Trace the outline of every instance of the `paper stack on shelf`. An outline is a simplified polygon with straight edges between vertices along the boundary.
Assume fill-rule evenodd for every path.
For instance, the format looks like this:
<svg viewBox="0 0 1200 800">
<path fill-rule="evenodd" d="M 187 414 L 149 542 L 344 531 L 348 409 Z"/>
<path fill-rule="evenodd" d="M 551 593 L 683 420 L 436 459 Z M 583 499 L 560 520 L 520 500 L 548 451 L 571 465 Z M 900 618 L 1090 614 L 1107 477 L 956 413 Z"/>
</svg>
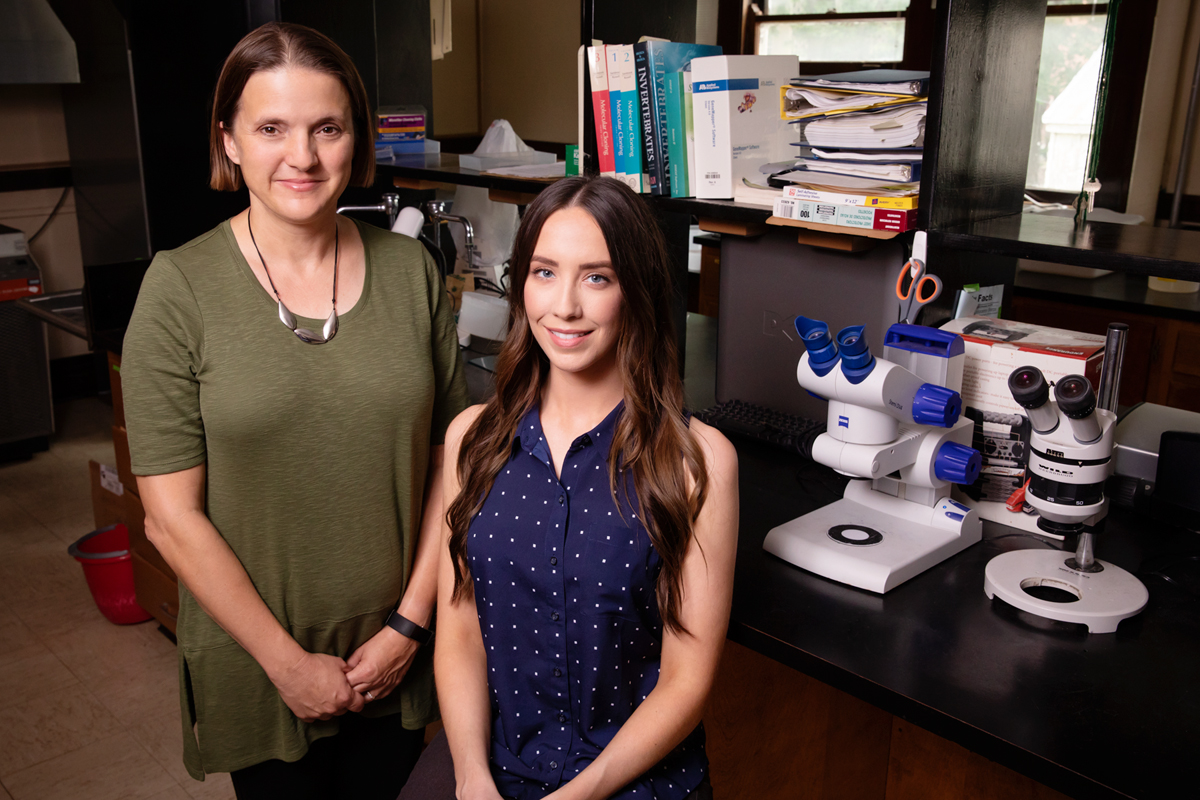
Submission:
<svg viewBox="0 0 1200 800">
<path fill-rule="evenodd" d="M 810 118 L 895 105 L 913 101 L 915 98 L 875 94 L 849 93 L 806 87 L 793 86 L 784 90 L 781 112 L 784 119 L 792 120 Z"/>
<path fill-rule="evenodd" d="M 832 147 L 850 149 L 893 149 L 923 146 L 927 108 L 927 102 L 922 100 L 901 105 L 818 118 L 808 122 L 802 129 L 803 141 L 799 143 L 815 147 Z"/>
<path fill-rule="evenodd" d="M 889 70 L 868 70 L 793 80 L 781 103 L 781 112 L 802 134 L 792 146 L 800 148 L 792 164 L 771 174 L 767 180 L 771 188 L 789 187 L 817 194 L 856 196 L 874 201 L 868 204 L 880 208 L 880 199 L 912 199 L 908 209 L 915 208 L 920 185 L 927 104 L 928 72 Z M 789 214 L 818 215 L 826 222 L 831 219 L 828 198 L 792 195 L 773 203 L 777 215 L 800 219 Z M 906 230 L 916 218 L 910 213 L 897 223 L 895 216 L 889 217 L 887 230 Z M 857 218 L 847 210 L 846 219 Z"/>
</svg>

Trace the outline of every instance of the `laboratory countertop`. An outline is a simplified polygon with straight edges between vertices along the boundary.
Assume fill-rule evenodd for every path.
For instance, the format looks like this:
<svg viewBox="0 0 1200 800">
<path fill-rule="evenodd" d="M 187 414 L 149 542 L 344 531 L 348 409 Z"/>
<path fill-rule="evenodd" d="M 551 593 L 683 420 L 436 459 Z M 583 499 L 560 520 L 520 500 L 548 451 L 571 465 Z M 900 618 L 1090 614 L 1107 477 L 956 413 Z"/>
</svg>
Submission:
<svg viewBox="0 0 1200 800">
<path fill-rule="evenodd" d="M 1083 278 L 1021 270 L 1017 275 L 1014 288 L 1015 295 L 1130 312 L 1200 322 L 1200 293 L 1169 293 L 1149 289 L 1146 275 L 1118 272 L 1096 278 Z"/>
<path fill-rule="evenodd" d="M 1114 511 L 1097 543 L 1097 556 L 1132 571 L 1149 587 L 1150 601 L 1143 613 L 1122 623 L 1116 633 L 1088 635 L 1083 627 L 1033 617 L 984 596 L 984 566 L 994 556 L 1013 549 L 1059 547 L 1042 538 L 986 522 L 983 541 L 881 596 L 826 580 L 767 554 L 761 544 L 769 529 L 837 499 L 846 480 L 827 469 L 752 441 L 738 440 L 741 504 L 739 554 L 729 638 L 1075 798 L 1174 797 L 1190 771 L 1186 766 L 1200 749 L 1200 568 L 1200 536 Z"/>
</svg>

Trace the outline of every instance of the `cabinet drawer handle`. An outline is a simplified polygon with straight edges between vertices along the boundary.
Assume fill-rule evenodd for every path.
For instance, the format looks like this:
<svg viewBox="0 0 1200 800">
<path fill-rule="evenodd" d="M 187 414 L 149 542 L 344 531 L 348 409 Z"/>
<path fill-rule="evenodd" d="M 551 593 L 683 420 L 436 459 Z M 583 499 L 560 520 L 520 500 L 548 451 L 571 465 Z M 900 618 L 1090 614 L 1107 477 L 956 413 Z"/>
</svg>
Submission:
<svg viewBox="0 0 1200 800">
<path fill-rule="evenodd" d="M 173 620 L 177 621 L 177 612 L 173 614 L 167 602 L 163 601 L 160 605 L 160 610 L 168 616 Z"/>
</svg>

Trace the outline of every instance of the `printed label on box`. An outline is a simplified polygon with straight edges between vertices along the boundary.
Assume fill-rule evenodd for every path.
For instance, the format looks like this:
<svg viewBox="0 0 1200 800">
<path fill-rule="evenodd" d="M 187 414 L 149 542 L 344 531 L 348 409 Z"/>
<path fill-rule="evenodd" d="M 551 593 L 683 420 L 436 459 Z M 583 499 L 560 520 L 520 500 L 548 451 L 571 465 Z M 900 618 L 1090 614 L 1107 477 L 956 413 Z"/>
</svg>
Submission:
<svg viewBox="0 0 1200 800">
<path fill-rule="evenodd" d="M 122 496 L 124 493 L 124 487 L 118 476 L 117 468 L 104 465 L 100 465 L 100 481 L 102 488 L 117 496 Z"/>
</svg>

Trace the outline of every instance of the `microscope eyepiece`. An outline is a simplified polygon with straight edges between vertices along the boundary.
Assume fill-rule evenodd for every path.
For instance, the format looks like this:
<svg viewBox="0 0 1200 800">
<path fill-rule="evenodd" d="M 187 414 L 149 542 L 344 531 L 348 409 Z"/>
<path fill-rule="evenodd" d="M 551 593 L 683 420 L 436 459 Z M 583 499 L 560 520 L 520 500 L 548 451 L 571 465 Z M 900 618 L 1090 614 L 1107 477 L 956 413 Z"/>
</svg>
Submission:
<svg viewBox="0 0 1200 800">
<path fill-rule="evenodd" d="M 1049 401 L 1049 386 L 1041 371 L 1035 367 L 1025 366 L 1014 370 L 1010 375 L 1008 383 L 1010 391 L 1016 403 L 1027 409 L 1039 408 Z"/>
<path fill-rule="evenodd" d="M 1058 381 L 1055 386 L 1055 396 L 1060 410 L 1069 418 L 1075 420 L 1083 419 L 1089 416 L 1094 412 L 1096 405 L 1096 396 L 1089 382 L 1085 377 L 1078 375 L 1069 375 Z"/>
<path fill-rule="evenodd" d="M 1055 386 L 1055 395 L 1059 409 L 1068 419 L 1074 437 L 1080 444 L 1087 444 L 1098 440 L 1102 434 L 1102 429 L 1095 415 L 1096 409 L 1096 396 L 1089 381 L 1081 375 L 1068 375 L 1059 380 Z"/>
<path fill-rule="evenodd" d="M 864 334 L 866 326 L 858 325 L 845 327 L 837 335 L 837 342 L 842 360 L 842 371 L 846 378 L 853 384 L 861 383 L 872 372 L 876 361 L 870 352 L 868 342 Z"/>
<path fill-rule="evenodd" d="M 1008 385 L 1015 402 L 1024 408 L 1034 431 L 1045 434 L 1054 430 L 1059 424 L 1058 414 L 1049 403 L 1049 385 L 1041 371 L 1034 366 L 1022 366 L 1010 373 Z"/>
<path fill-rule="evenodd" d="M 839 360 L 838 348 L 831 337 L 827 323 L 815 320 L 802 316 L 796 316 L 794 323 L 795 329 L 803 341 L 809 357 L 809 365 L 815 374 L 822 377 L 830 372 Z"/>
</svg>

